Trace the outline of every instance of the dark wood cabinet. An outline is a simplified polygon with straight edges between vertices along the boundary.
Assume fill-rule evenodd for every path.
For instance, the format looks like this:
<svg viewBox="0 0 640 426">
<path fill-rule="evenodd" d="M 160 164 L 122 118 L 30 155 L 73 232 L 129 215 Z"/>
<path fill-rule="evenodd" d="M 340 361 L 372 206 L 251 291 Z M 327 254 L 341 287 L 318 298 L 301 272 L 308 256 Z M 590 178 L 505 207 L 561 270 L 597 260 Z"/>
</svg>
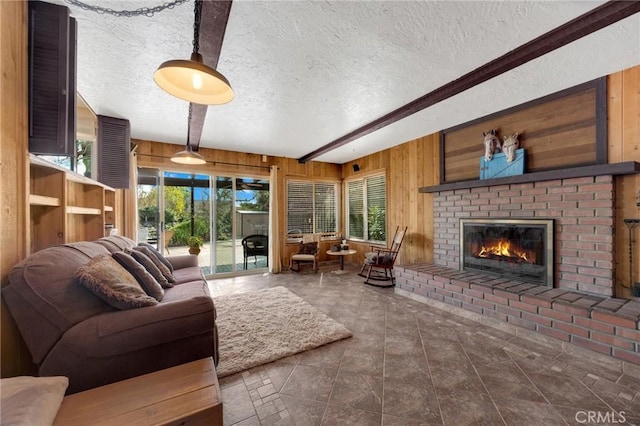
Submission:
<svg viewBox="0 0 640 426">
<path fill-rule="evenodd" d="M 76 46 L 76 20 L 71 18 L 67 7 L 36 1 L 29 1 L 29 151 L 33 153 L 55 155 L 73 155 L 75 150 Z"/>
</svg>

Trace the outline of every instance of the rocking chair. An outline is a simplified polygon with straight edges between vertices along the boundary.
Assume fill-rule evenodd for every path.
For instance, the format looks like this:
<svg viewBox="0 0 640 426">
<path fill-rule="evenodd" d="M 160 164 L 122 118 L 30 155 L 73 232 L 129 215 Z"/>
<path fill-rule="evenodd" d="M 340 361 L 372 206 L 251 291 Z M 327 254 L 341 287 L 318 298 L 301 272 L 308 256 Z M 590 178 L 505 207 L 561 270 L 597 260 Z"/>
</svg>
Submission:
<svg viewBox="0 0 640 426">
<path fill-rule="evenodd" d="M 371 246 L 372 252 L 365 254 L 365 260 L 359 275 L 366 278 L 365 283 L 369 285 L 380 287 L 391 287 L 395 286 L 395 278 L 393 274 L 394 264 L 402 244 L 407 228 L 406 226 L 402 231 L 398 225 L 390 248 L 383 248 Z M 371 280 L 376 281 L 391 281 L 387 284 L 371 282 Z"/>
</svg>

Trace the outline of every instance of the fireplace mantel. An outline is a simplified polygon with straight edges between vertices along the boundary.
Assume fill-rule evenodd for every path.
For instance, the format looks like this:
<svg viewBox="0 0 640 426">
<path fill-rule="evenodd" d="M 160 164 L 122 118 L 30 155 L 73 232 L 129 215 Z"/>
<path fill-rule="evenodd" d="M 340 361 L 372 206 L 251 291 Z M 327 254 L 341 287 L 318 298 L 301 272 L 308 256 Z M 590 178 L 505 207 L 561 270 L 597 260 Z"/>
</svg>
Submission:
<svg viewBox="0 0 640 426">
<path fill-rule="evenodd" d="M 530 173 L 526 173 L 522 175 L 499 178 L 480 180 L 474 180 L 446 183 L 434 186 L 423 187 L 419 188 L 419 193 L 431 193 L 452 190 L 473 188 L 500 185 L 524 183 L 562 179 L 578 178 L 582 177 L 608 175 L 620 175 L 640 173 L 640 163 L 632 161 L 610 164 L 594 165 Z"/>
</svg>

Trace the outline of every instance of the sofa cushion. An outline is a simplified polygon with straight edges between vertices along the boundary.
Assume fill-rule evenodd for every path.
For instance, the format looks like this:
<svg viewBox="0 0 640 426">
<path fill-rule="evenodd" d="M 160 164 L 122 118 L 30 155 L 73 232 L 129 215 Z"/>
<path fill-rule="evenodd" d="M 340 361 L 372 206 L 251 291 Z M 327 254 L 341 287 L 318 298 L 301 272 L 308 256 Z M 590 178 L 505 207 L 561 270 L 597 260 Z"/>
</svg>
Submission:
<svg viewBox="0 0 640 426">
<path fill-rule="evenodd" d="M 173 287 L 173 284 L 169 282 L 156 265 L 150 257 L 138 250 L 130 250 L 130 251 L 125 252 L 129 254 L 145 268 L 163 288 L 169 288 Z"/>
<path fill-rule="evenodd" d="M 150 296 L 159 301 L 161 301 L 164 295 L 164 290 L 158 282 L 146 269 L 146 268 L 130 255 L 124 252 L 121 251 L 112 253 L 112 257 L 130 273 L 134 276 L 145 292 Z"/>
<path fill-rule="evenodd" d="M 153 245 L 143 242 L 142 242 L 137 245 L 139 246 L 146 247 L 150 249 L 163 264 L 172 272 L 174 271 L 173 265 L 165 258 L 166 257 L 159 252 Z"/>
<path fill-rule="evenodd" d="M 81 284 L 91 291 L 97 296 L 112 306 L 119 309 L 129 309 L 154 305 L 159 302 L 155 299 L 147 295 L 135 278 L 122 266 L 109 255 L 102 255 L 94 258 L 86 264 L 77 269 L 76 274 Z"/>
<path fill-rule="evenodd" d="M 299 250 L 297 254 L 310 254 L 314 255 L 317 253 L 318 249 L 318 244 L 315 240 L 314 242 L 302 243 L 301 242 Z"/>
<path fill-rule="evenodd" d="M 176 284 L 180 284 L 193 281 L 199 281 L 204 282 L 206 281 L 203 275 L 202 270 L 198 267 L 188 267 L 190 268 L 175 269 L 174 274 L 176 280 Z"/>
<path fill-rule="evenodd" d="M 158 268 L 169 283 L 175 283 L 175 278 L 170 270 L 160 259 L 152 250 L 147 247 L 143 246 L 138 246 L 133 249 L 141 252 L 151 259 Z"/>
<path fill-rule="evenodd" d="M 99 239 L 94 242 L 103 246 L 112 253 L 119 251 L 123 251 L 126 249 L 130 249 L 136 245 L 135 241 L 123 236 L 115 235 L 111 236 L 105 237 Z"/>
</svg>

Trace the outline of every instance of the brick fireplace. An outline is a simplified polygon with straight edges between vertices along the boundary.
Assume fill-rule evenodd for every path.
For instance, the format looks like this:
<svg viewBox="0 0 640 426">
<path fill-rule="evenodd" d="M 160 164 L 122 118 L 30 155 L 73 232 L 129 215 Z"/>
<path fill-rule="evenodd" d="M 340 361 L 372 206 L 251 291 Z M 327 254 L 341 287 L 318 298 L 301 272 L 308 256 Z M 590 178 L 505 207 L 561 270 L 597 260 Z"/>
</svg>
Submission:
<svg viewBox="0 0 640 426">
<path fill-rule="evenodd" d="M 576 178 L 443 191 L 434 195 L 434 263 L 451 268 L 460 269 L 461 258 L 460 237 L 460 219 L 469 218 L 554 219 L 554 241 L 552 265 L 554 280 L 552 287 L 583 291 L 612 297 L 614 289 L 613 264 L 615 255 L 613 243 L 614 227 L 614 187 L 612 175 Z"/>
<path fill-rule="evenodd" d="M 640 365 L 640 303 L 614 297 L 614 260 L 615 188 L 614 175 L 580 176 L 545 180 L 546 174 L 536 173 L 533 181 L 514 183 L 476 181 L 469 185 L 445 184 L 420 191 L 433 193 L 434 217 L 434 262 L 395 267 L 396 291 L 400 294 L 430 303 L 441 303 L 464 309 L 467 315 L 474 315 L 504 322 L 635 364 Z M 543 284 L 524 276 L 463 268 L 461 233 L 465 222 L 505 219 L 512 220 L 552 221 L 553 227 L 551 258 L 552 280 Z"/>
</svg>

